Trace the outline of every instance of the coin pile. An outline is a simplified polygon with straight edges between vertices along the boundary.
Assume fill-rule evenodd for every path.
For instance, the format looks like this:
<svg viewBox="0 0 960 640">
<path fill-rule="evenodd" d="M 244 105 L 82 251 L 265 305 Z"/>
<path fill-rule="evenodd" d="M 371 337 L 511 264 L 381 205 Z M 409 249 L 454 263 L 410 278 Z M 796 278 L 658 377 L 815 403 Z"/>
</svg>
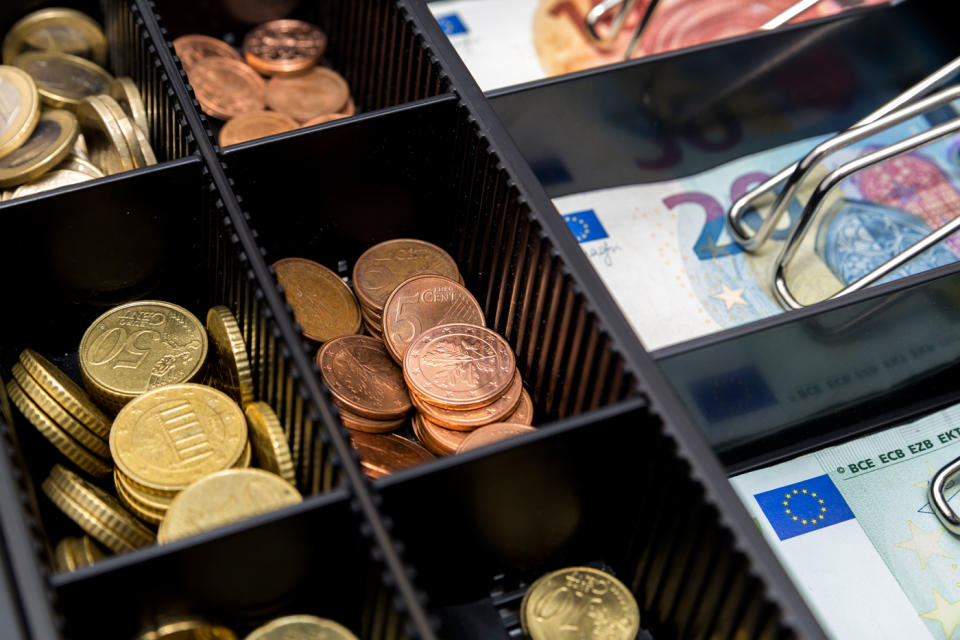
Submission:
<svg viewBox="0 0 960 640">
<path fill-rule="evenodd" d="M 130 78 L 114 78 L 103 68 L 107 55 L 107 41 L 99 25 L 85 14 L 67 8 L 46 8 L 25 16 L 10 29 L 3 42 L 3 63 L 0 67 L 0 93 L 3 97 L 0 119 L 0 188 L 5 188 L 0 197 L 4 201 L 157 163 L 145 132 L 148 127 L 146 111 L 136 85 Z"/>
<path fill-rule="evenodd" d="M 320 64 L 327 45 L 327 35 L 316 26 L 299 20 L 283 19 L 269 21 L 249 31 L 243 40 L 242 54 L 225 42 L 206 35 L 194 34 L 178 37 L 173 44 L 202 109 L 208 115 L 226 121 L 219 134 L 219 145 L 226 146 L 350 116 L 356 111 L 348 83 L 340 74 Z"/>
<path fill-rule="evenodd" d="M 154 541 L 155 535 L 146 525 L 161 526 L 160 543 L 173 540 L 300 501 L 292 458 L 282 424 L 268 404 L 255 401 L 252 375 L 241 330 L 229 309 L 217 306 L 208 311 L 206 328 L 190 311 L 169 302 L 148 300 L 119 305 L 98 317 L 82 336 L 78 357 L 85 391 L 48 360 L 28 348 L 22 352 L 7 386 L 8 395 L 32 425 L 79 469 L 98 479 L 111 475 L 117 499 L 58 464 L 43 484 L 44 493 L 94 540 L 118 554 Z M 54 563 L 64 571 L 88 565 L 98 558 L 93 542 L 68 538 L 58 545 Z M 259 469 L 249 469 L 255 460 Z"/>
<path fill-rule="evenodd" d="M 640 628 L 640 616 L 637 601 L 627 586 L 609 573 L 588 567 L 569 567 L 546 574 L 534 582 L 527 590 L 521 603 L 519 616 L 524 634 L 533 640 L 554 640 L 568 634 L 568 630 L 576 629 L 578 638 L 602 638 L 610 640 L 635 640 Z"/>
<path fill-rule="evenodd" d="M 245 640 L 290 640 L 294 639 L 337 640 L 357 640 L 357 636 L 344 626 L 332 620 L 304 614 L 298 614 L 277 618 L 253 630 L 249 635 L 245 636 Z M 150 628 L 143 631 L 136 636 L 135 640 L 185 640 L 189 638 L 212 640 L 238 640 L 236 633 L 227 627 L 210 622 L 199 616 L 179 616 L 162 618 L 153 622 Z"/>
<path fill-rule="evenodd" d="M 90 537 L 85 535 L 80 538 L 68 537 L 60 541 L 54 551 L 53 569 L 57 572 L 66 572 L 90 566 L 105 555 L 104 553 Z"/>
</svg>

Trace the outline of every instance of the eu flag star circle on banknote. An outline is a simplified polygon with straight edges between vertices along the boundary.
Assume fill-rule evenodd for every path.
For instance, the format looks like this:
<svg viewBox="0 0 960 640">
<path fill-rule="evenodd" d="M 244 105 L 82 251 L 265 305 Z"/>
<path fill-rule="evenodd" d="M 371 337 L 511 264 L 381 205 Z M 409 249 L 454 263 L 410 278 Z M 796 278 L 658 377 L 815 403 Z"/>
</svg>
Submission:
<svg viewBox="0 0 960 640">
<path fill-rule="evenodd" d="M 594 210 L 590 209 L 567 214 L 563 216 L 571 232 L 579 243 L 582 243 L 609 237 L 606 231 L 600 222 Z"/>
<path fill-rule="evenodd" d="M 757 502 L 781 541 L 849 520 L 855 517 L 836 487 L 826 474 L 755 495 Z"/>
</svg>

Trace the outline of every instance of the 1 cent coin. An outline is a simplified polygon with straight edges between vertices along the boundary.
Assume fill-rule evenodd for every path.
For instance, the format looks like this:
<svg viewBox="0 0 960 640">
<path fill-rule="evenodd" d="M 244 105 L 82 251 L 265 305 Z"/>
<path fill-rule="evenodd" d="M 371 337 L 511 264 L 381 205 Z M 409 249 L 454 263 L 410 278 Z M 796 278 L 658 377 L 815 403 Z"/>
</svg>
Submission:
<svg viewBox="0 0 960 640">
<path fill-rule="evenodd" d="M 296 321 L 300 324 L 304 336 L 313 341 L 323 343 L 338 337 L 359 333 L 361 325 L 360 310 L 350 288 L 330 269 L 313 261 L 301 258 L 284 258 L 273 265 L 279 283 L 284 289 L 287 302 L 291 305 Z"/>
<path fill-rule="evenodd" d="M 355 335 L 341 337 L 327 343 L 319 352 L 316 359 L 324 381 L 329 388 L 336 402 L 353 414 L 377 420 L 392 420 L 404 417 L 412 408 L 401 370 L 390 357 L 381 341 L 371 337 Z"/>
<path fill-rule="evenodd" d="M 423 447 L 407 439 L 395 434 L 377 435 L 354 431 L 350 433 L 351 445 L 358 451 L 364 473 L 373 478 L 379 478 L 399 470 L 411 467 L 434 459 L 433 455 Z"/>
<path fill-rule="evenodd" d="M 487 328 L 464 324 L 446 324 L 427 330 L 410 345 L 403 359 L 404 377 L 414 393 L 434 406 L 457 410 L 473 409 L 488 405 L 502 396 L 514 381 L 516 365 L 514 355 L 508 343 L 497 333 Z"/>
<path fill-rule="evenodd" d="M 305 122 L 322 115 L 342 112 L 349 99 L 349 88 L 344 78 L 334 71 L 323 67 L 316 67 L 303 74 L 295 76 L 280 76 L 272 78 L 266 83 L 266 100 L 269 107 L 300 122 Z"/>
<path fill-rule="evenodd" d="M 382 321 L 384 340 L 391 355 L 398 363 L 402 361 L 409 345 L 426 330 L 442 324 L 462 323 L 485 326 L 483 311 L 479 304 L 469 291 L 456 281 L 441 276 L 421 275 L 406 280 L 395 289 L 385 303 Z"/>
<path fill-rule="evenodd" d="M 220 132 L 218 141 L 221 147 L 227 146 L 289 131 L 298 128 L 298 123 L 285 114 L 269 111 L 255 111 L 236 116 L 225 123 Z"/>
<path fill-rule="evenodd" d="M 211 116 L 225 120 L 244 113 L 263 110 L 265 106 L 265 87 L 263 79 L 252 69 L 241 61 L 232 58 L 220 57 L 208 57 L 199 60 L 191 67 L 188 78 L 193 86 L 196 97 L 204 112 Z"/>
<path fill-rule="evenodd" d="M 254 69 L 264 75 L 286 74 L 300 72 L 315 66 L 326 50 L 327 38 L 324 32 L 314 25 L 298 20 L 285 19 L 269 21 L 250 31 L 244 39 L 243 48 L 245 61 Z"/>
<path fill-rule="evenodd" d="M 533 427 L 527 425 L 506 423 L 496 423 L 482 427 L 471 433 L 460 443 L 456 453 L 462 453 L 485 446 L 503 440 L 535 431 Z"/>
<path fill-rule="evenodd" d="M 358 259 L 353 268 L 353 282 L 358 296 L 363 304 L 376 313 L 382 313 L 387 299 L 396 287 L 406 280 L 416 275 L 429 274 L 440 275 L 453 280 L 459 280 L 459 270 L 453 258 L 442 249 L 428 242 L 414 239 L 395 239 L 380 243 L 366 250 Z"/>
</svg>

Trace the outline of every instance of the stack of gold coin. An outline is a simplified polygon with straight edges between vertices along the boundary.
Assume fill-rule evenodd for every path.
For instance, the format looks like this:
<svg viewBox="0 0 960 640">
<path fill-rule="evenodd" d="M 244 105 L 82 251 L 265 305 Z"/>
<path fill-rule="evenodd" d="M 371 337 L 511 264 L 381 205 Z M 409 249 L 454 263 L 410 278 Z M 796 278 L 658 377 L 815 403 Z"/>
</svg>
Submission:
<svg viewBox="0 0 960 640">
<path fill-rule="evenodd" d="M 189 311 L 172 303 L 161 301 L 138 301 L 117 306 L 98 317 L 85 332 L 80 343 L 79 358 L 82 380 L 89 393 L 101 406 L 115 413 L 131 400 L 150 390 L 168 385 L 201 380 L 208 350 L 208 337 L 203 324 Z"/>
<path fill-rule="evenodd" d="M 42 490 L 59 509 L 92 537 L 116 553 L 123 553 L 151 543 L 156 539 L 152 532 L 142 524 L 111 496 L 58 464 L 54 466 L 49 475 L 42 485 Z"/>
<path fill-rule="evenodd" d="M 310 615 L 300 615 L 282 616 L 256 629 L 247 636 L 244 640 L 286 640 L 299 639 L 306 640 L 310 639 L 323 640 L 358 640 L 356 636 L 348 629 L 335 621 Z"/>
<path fill-rule="evenodd" d="M 143 520 L 155 524 L 161 522 L 178 493 L 200 478 L 222 470 L 248 466 L 250 462 L 250 448 L 246 420 L 240 407 L 226 394 L 208 386 L 187 383 L 168 385 L 142 394 L 126 404 L 117 416 L 110 434 L 109 444 L 116 466 L 114 480 L 118 495 L 127 507 Z"/>
<path fill-rule="evenodd" d="M 80 538 L 68 537 L 60 541 L 54 551 L 53 567 L 56 572 L 67 572 L 93 565 L 97 560 L 104 557 L 104 553 L 89 536 L 84 535 Z"/>
<path fill-rule="evenodd" d="M 229 628 L 209 621 L 202 617 L 193 615 L 167 615 L 155 617 L 133 640 L 237 640 L 237 635 Z"/>
<path fill-rule="evenodd" d="M 431 243 L 415 239 L 394 239 L 376 244 L 364 252 L 357 260 L 354 266 L 352 278 L 355 291 L 360 304 L 364 325 L 370 334 L 379 339 L 384 340 L 383 314 L 388 299 L 395 289 L 407 280 L 418 275 L 437 275 L 462 284 L 462 278 L 456 263 L 448 253 Z M 398 310 L 403 311 L 402 305 L 407 302 L 405 297 L 397 301 Z M 413 295 L 416 290 L 404 292 L 405 296 Z M 419 288 L 428 289 L 429 284 Z M 402 333 L 405 327 L 398 327 Z M 462 293 L 470 294 L 464 289 Z"/>
<path fill-rule="evenodd" d="M 219 134 L 220 146 L 226 146 L 354 115 L 356 110 L 347 81 L 333 70 L 320 65 L 327 42 L 326 34 L 314 25 L 298 20 L 282 19 L 267 22 L 251 30 L 245 37 L 241 53 L 222 40 L 199 34 L 180 36 L 173 43 L 202 109 L 210 116 L 226 121 Z"/>
<path fill-rule="evenodd" d="M 640 616 L 637 601 L 626 585 L 610 574 L 590 567 L 568 567 L 542 576 L 528 588 L 521 603 L 519 616 L 524 634 L 533 640 L 553 640 L 570 635 L 569 630 L 576 630 L 576 638 L 603 638 L 607 640 L 635 640 L 640 628 Z"/>
<path fill-rule="evenodd" d="M 13 378 L 7 383 L 7 391 L 10 398 L 32 425 L 64 455 L 79 468 L 96 477 L 103 477 L 110 474 L 112 467 L 110 452 L 107 442 L 112 422 L 94 403 L 84 391 L 58 368 L 33 350 L 27 349 L 20 354 L 19 361 L 13 368 Z"/>
<path fill-rule="evenodd" d="M 107 42 L 101 29 L 90 17 L 71 9 L 47 8 L 27 15 L 11 28 L 3 41 L 3 64 L 0 68 L 0 90 L 9 113 L 0 122 L 0 186 L 7 189 L 0 196 L 3 201 L 97 178 L 114 173 L 155 164 L 156 159 L 145 132 L 148 126 L 145 107 L 135 84 L 130 78 L 113 78 L 102 66 L 107 58 Z"/>
</svg>

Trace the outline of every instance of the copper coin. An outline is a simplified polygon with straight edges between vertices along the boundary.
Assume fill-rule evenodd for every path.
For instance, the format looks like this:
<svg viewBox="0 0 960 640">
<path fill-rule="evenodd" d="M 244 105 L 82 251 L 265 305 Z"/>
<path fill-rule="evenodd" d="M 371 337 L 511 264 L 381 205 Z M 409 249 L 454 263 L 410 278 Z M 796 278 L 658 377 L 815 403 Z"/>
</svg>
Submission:
<svg viewBox="0 0 960 640">
<path fill-rule="evenodd" d="M 299 123 L 284 114 L 268 111 L 257 111 L 239 115 L 226 122 L 219 133 L 219 145 L 223 147 L 289 131 L 297 128 Z"/>
<path fill-rule="evenodd" d="M 417 413 L 412 421 L 414 433 L 424 447 L 436 455 L 447 455 L 455 453 L 462 441 L 468 437 L 469 432 L 457 431 L 444 428 L 432 422 L 421 414 Z"/>
<path fill-rule="evenodd" d="M 356 114 L 356 109 L 355 102 L 351 96 L 343 108 L 339 110 L 339 113 L 348 116 L 352 116 Z"/>
<path fill-rule="evenodd" d="M 378 478 L 402 469 L 414 466 L 434 459 L 433 455 L 421 446 L 407 439 L 395 434 L 377 435 L 354 431 L 350 433 L 352 446 L 358 451 L 364 473 L 373 478 Z"/>
<path fill-rule="evenodd" d="M 326 342 L 340 336 L 355 334 L 360 331 L 361 321 L 359 308 L 350 288 L 330 269 L 313 261 L 301 258 L 285 258 L 273 264 L 278 281 L 284 288 L 287 301 L 293 309 L 294 317 L 301 327 L 305 337 L 316 342 Z"/>
<path fill-rule="evenodd" d="M 490 329 L 466 324 L 446 324 L 427 330 L 410 345 L 404 357 L 403 366 L 404 377 L 413 391 L 432 405 L 449 409 L 464 410 L 486 406 L 502 396 L 514 380 L 516 366 L 513 351 L 502 337 Z"/>
<path fill-rule="evenodd" d="M 342 76 L 330 69 L 316 66 L 305 73 L 294 76 L 279 76 L 271 78 L 266 84 L 266 100 L 269 107 L 278 112 L 283 113 L 300 122 L 305 122 L 322 115 L 339 113 L 346 106 L 349 99 L 349 88 Z"/>
<path fill-rule="evenodd" d="M 245 60 L 254 69 L 264 75 L 287 74 L 303 71 L 317 64 L 326 49 L 327 38 L 324 32 L 314 25 L 298 20 L 283 19 L 271 21 L 261 25 L 250 31 L 244 39 L 243 48 Z"/>
<path fill-rule="evenodd" d="M 428 242 L 412 239 L 395 239 L 380 243 L 366 250 L 358 259 L 353 268 L 353 283 L 359 299 L 364 306 L 377 313 L 382 314 L 386 300 L 396 287 L 414 275 L 429 274 L 439 275 L 459 281 L 459 271 L 455 262 L 444 250 Z"/>
<path fill-rule="evenodd" d="M 197 34 L 191 34 L 176 38 L 173 43 L 177 55 L 180 59 L 183 68 L 188 74 L 194 65 L 200 60 L 211 57 L 223 57 L 242 61 L 240 54 L 232 47 L 224 41 L 209 36 Z"/>
<path fill-rule="evenodd" d="M 368 336 L 350 335 L 332 340 L 323 346 L 315 357 L 324 381 L 338 403 L 352 413 L 377 420 L 399 419 L 409 413 L 412 407 L 401 370 L 390 357 L 381 341 Z"/>
<path fill-rule="evenodd" d="M 456 281 L 441 276 L 421 275 L 406 280 L 397 287 L 386 301 L 381 323 L 385 341 L 389 351 L 397 362 L 401 362 L 409 345 L 426 330 L 442 324 L 462 323 L 485 326 L 483 310 L 470 292 Z"/>
<path fill-rule="evenodd" d="M 525 389 L 521 393 L 520 401 L 513 413 L 502 420 L 508 423 L 532 425 L 533 421 L 534 409 L 532 399 Z"/>
<path fill-rule="evenodd" d="M 406 417 L 390 420 L 376 420 L 355 414 L 341 406 L 339 402 L 335 400 L 340 412 L 341 422 L 347 427 L 354 430 L 370 433 L 384 433 L 392 431 L 403 425 L 406 421 Z"/>
<path fill-rule="evenodd" d="M 265 85 L 263 79 L 252 69 L 239 60 L 222 57 L 209 57 L 197 61 L 191 69 L 188 78 L 193 86 L 197 100 L 204 112 L 211 116 L 225 120 L 244 113 L 263 110 L 265 106 Z"/>
<path fill-rule="evenodd" d="M 415 394 L 411 392 L 411 401 L 417 409 L 433 422 L 446 428 L 458 431 L 471 431 L 488 424 L 505 421 L 519 406 L 523 390 L 521 376 L 516 371 L 513 380 L 505 393 L 492 403 L 479 408 L 462 411 L 451 410 L 433 406 Z"/>
<path fill-rule="evenodd" d="M 335 113 L 333 114 L 328 114 L 319 116 L 308 121 L 301 125 L 301 128 L 305 128 L 349 117 L 347 114 Z"/>
<path fill-rule="evenodd" d="M 469 434 L 461 443 L 456 452 L 458 454 L 485 446 L 496 442 L 535 431 L 533 427 L 527 425 L 507 423 L 495 423 L 495 424 L 484 426 Z"/>
</svg>

